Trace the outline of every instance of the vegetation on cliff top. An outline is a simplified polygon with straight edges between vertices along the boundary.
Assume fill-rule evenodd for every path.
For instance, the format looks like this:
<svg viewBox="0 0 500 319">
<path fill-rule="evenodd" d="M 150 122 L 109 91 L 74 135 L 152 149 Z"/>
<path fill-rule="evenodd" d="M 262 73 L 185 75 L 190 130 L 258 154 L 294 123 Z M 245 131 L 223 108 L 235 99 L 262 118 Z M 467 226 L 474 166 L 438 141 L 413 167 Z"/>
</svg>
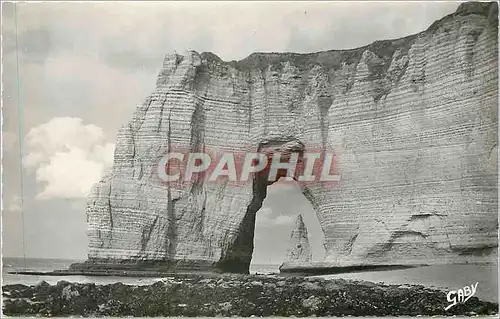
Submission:
<svg viewBox="0 0 500 319">
<path fill-rule="evenodd" d="M 425 31 L 399 39 L 387 40 L 379 40 L 365 46 L 357 48 L 344 50 L 331 50 L 312 53 L 299 53 L 285 52 L 281 53 L 273 52 L 268 53 L 260 52 L 253 53 L 242 60 L 226 62 L 221 59 L 216 55 L 210 52 L 205 52 L 200 55 L 209 62 L 214 62 L 218 64 L 226 64 L 238 70 L 243 71 L 258 70 L 265 71 L 269 66 L 273 70 L 280 70 L 285 62 L 290 62 L 301 71 L 309 69 L 316 65 L 327 70 L 335 70 L 340 68 L 343 63 L 350 65 L 355 64 L 359 62 L 364 51 L 369 50 L 381 58 L 384 62 L 374 68 L 371 72 L 377 75 L 383 74 L 389 66 L 393 55 L 396 50 L 400 49 L 402 54 L 406 53 L 417 38 L 423 35 L 434 32 L 445 22 L 458 16 L 463 16 L 471 14 L 477 14 L 485 16 L 491 21 L 498 23 L 498 6 L 496 2 L 489 2 L 485 3 L 475 2 L 462 3 L 455 12 L 435 22 Z"/>
</svg>

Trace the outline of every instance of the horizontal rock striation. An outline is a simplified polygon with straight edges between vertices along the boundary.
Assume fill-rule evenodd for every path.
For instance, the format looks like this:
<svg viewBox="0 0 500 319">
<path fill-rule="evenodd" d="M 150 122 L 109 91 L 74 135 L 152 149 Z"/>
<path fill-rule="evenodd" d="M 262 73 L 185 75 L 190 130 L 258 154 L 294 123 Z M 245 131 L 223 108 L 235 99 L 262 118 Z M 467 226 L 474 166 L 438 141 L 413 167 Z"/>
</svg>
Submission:
<svg viewBox="0 0 500 319">
<path fill-rule="evenodd" d="M 112 170 L 93 189 L 87 205 L 89 250 L 87 266 L 117 262 L 163 261 L 168 264 L 202 265 L 226 271 L 247 272 L 252 253 L 255 216 L 266 195 L 266 184 L 257 177 L 246 183 L 209 183 L 200 175 L 193 181 L 165 184 L 160 182 L 156 171 L 159 158 L 169 152 L 181 149 L 196 152 L 207 150 L 239 152 L 255 152 L 270 145 L 279 149 L 301 144 L 304 152 L 320 149 L 333 149 L 336 154 L 335 168 L 343 179 L 335 186 L 315 182 L 303 187 L 303 192 L 313 205 L 325 235 L 326 263 L 336 267 L 366 265 L 474 262 L 495 259 L 497 244 L 497 156 L 498 34 L 497 5 L 493 3 L 465 3 L 456 12 L 436 22 L 427 31 L 400 39 L 380 41 L 353 50 L 336 50 L 307 54 L 285 53 L 254 53 L 242 61 L 224 62 L 212 53 L 171 54 L 166 56 L 154 91 L 119 131 Z"/>
</svg>

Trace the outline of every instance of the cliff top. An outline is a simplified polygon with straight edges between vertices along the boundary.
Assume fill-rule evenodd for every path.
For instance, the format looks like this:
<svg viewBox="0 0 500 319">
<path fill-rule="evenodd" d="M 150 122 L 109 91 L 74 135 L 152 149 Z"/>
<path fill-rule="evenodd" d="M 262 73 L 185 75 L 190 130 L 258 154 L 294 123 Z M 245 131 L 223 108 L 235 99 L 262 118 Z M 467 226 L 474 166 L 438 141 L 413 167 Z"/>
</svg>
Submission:
<svg viewBox="0 0 500 319">
<path fill-rule="evenodd" d="M 271 64 L 271 69 L 276 68 L 281 68 L 281 62 L 292 61 L 294 65 L 300 69 L 307 69 L 313 64 L 319 65 L 323 68 L 330 69 L 340 67 L 342 63 L 350 64 L 359 61 L 364 51 L 369 50 L 385 60 L 390 60 L 397 49 L 401 49 L 403 54 L 408 50 L 414 41 L 418 37 L 435 31 L 446 22 L 460 16 L 466 16 L 471 14 L 482 15 L 487 17 L 491 24 L 498 25 L 498 4 L 495 2 L 467 2 L 461 4 L 454 13 L 448 15 L 439 20 L 435 21 L 429 28 L 421 32 L 398 39 L 386 40 L 378 40 L 368 45 L 352 49 L 338 50 L 329 50 L 312 53 L 274 52 L 256 52 L 241 60 L 237 61 L 224 61 L 216 55 L 210 52 L 202 52 L 201 57 L 209 62 L 213 62 L 223 64 L 227 64 L 239 70 L 266 69 Z"/>
</svg>

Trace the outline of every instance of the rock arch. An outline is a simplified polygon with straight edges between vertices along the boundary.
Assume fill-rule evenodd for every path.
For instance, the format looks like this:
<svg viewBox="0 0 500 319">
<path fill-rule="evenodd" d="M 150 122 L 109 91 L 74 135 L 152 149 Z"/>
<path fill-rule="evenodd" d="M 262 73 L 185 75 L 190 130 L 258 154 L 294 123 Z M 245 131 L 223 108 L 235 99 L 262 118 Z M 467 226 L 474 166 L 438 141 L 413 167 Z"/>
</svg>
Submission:
<svg viewBox="0 0 500 319">
<path fill-rule="evenodd" d="M 87 205 L 89 248 L 89 261 L 82 268 L 121 264 L 167 270 L 200 269 L 247 272 L 251 252 L 250 229 L 266 191 L 261 184 L 237 185 L 197 182 L 184 185 L 162 185 L 154 174 L 158 156 L 171 151 L 174 146 L 196 151 L 214 149 L 238 152 L 256 151 L 262 141 L 291 137 L 302 141 L 305 153 L 315 147 L 334 149 L 337 153 L 343 183 L 335 189 L 316 182 L 303 188 L 304 194 L 312 203 L 325 234 L 326 264 L 330 267 L 349 267 L 358 265 L 425 264 L 495 260 L 497 245 L 497 166 L 491 164 L 491 150 L 497 146 L 498 69 L 497 4 L 467 3 L 461 5 L 456 13 L 441 19 L 424 32 L 400 39 L 376 42 L 365 47 L 342 51 L 336 50 L 307 54 L 281 53 L 256 53 L 241 61 L 224 62 L 212 54 L 191 52 L 166 56 L 155 90 L 135 112 L 132 119 L 118 134 L 113 167 L 110 173 L 93 188 Z M 474 31 L 474 43 L 463 35 L 463 29 Z"/>
</svg>

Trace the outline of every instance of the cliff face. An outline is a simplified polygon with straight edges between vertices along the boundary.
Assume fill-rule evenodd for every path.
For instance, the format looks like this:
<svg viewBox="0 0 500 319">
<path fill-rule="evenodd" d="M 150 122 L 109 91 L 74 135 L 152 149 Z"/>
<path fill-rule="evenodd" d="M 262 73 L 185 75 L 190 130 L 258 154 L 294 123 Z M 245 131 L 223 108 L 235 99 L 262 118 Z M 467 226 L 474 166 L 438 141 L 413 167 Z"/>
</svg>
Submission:
<svg viewBox="0 0 500 319">
<path fill-rule="evenodd" d="M 282 53 L 256 53 L 241 61 L 225 63 L 211 53 L 166 56 L 155 90 L 135 112 L 131 121 L 122 127 L 118 135 L 112 171 L 93 188 L 87 207 L 90 262 L 119 259 L 168 261 L 204 264 L 232 271 L 247 271 L 252 252 L 255 216 L 266 194 L 266 186 L 258 181 L 238 184 L 209 183 L 200 179 L 184 184 L 166 185 L 159 182 L 156 172 L 158 158 L 175 149 L 255 152 L 269 143 L 301 142 L 305 151 L 322 147 L 336 150 L 336 168 L 343 178 L 336 188 L 315 182 L 302 189 L 313 205 L 325 235 L 326 261 L 333 266 L 349 266 L 363 264 L 411 264 L 477 261 L 497 250 L 497 104 L 498 71 L 497 4 L 467 3 L 420 34 L 396 40 L 379 41 L 358 49 L 304 54 Z"/>
<path fill-rule="evenodd" d="M 303 262 L 307 262 L 311 261 L 312 255 L 310 246 L 308 238 L 308 234 L 307 229 L 303 221 L 302 215 L 299 214 L 296 221 L 294 230 L 292 232 L 290 237 L 291 241 L 291 247 L 287 253 L 286 257 L 285 262 L 294 261 Z"/>
</svg>

